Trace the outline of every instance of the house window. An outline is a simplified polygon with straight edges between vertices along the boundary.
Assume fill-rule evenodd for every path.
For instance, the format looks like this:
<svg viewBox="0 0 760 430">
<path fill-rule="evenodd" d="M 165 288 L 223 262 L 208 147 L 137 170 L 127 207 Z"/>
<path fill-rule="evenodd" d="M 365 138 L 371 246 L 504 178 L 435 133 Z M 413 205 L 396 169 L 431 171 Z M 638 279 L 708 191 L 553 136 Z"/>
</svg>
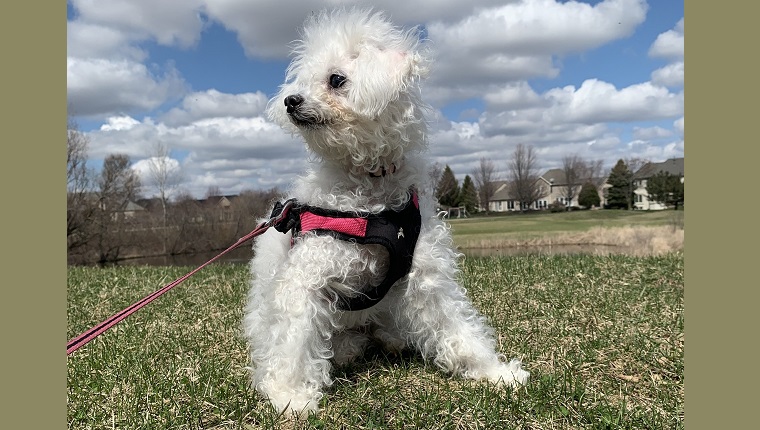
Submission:
<svg viewBox="0 0 760 430">
<path fill-rule="evenodd" d="M 507 203 L 507 208 L 510 210 L 514 210 L 514 202 L 513 200 L 509 200 Z"/>
</svg>

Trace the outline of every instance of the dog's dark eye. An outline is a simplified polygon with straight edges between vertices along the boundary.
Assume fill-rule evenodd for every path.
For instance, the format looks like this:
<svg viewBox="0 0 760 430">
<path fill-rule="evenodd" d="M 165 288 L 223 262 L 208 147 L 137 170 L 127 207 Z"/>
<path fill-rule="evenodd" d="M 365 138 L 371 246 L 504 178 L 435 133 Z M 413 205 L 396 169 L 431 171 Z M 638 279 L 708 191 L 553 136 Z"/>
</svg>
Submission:
<svg viewBox="0 0 760 430">
<path fill-rule="evenodd" d="M 329 78 L 329 83 L 331 87 L 335 89 L 339 88 L 343 85 L 344 85 L 347 80 L 348 79 L 344 76 L 337 74 L 332 74 Z"/>
</svg>

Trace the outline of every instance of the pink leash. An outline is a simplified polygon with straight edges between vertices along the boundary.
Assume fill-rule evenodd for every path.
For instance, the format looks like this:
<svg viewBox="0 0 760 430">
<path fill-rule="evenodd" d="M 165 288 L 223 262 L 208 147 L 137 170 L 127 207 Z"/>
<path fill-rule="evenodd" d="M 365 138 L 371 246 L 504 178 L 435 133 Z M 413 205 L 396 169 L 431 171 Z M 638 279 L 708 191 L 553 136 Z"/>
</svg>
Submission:
<svg viewBox="0 0 760 430">
<path fill-rule="evenodd" d="M 285 219 L 293 202 L 287 201 L 279 214 L 260 224 L 252 231 L 238 240 L 237 242 L 208 261 L 190 272 L 147 296 L 88 330 L 67 342 L 67 355 L 72 353 L 127 317 L 159 297 L 191 276 L 224 255 L 240 246 L 249 240 L 265 232 L 267 229 Z"/>
</svg>

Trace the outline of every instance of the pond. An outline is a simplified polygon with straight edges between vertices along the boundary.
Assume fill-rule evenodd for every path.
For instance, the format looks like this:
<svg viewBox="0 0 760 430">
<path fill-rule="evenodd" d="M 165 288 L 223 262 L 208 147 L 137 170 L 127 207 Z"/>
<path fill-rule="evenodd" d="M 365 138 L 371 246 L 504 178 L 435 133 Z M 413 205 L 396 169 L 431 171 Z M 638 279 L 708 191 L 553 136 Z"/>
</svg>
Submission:
<svg viewBox="0 0 760 430">
<path fill-rule="evenodd" d="M 221 251 L 213 251 L 193 254 L 171 255 L 132 258 L 106 264 L 110 266 L 181 266 L 196 267 L 201 265 L 218 255 Z M 253 249 L 249 246 L 243 246 L 231 251 L 219 258 L 216 262 L 239 264 L 245 264 L 249 262 L 253 255 Z"/>
<path fill-rule="evenodd" d="M 471 248 L 459 249 L 465 256 L 474 257 L 507 256 L 530 255 L 572 255 L 576 254 L 597 255 L 602 255 L 628 253 L 633 251 L 631 247 L 602 244 L 547 244 L 545 245 L 523 245 L 499 248 Z"/>
<path fill-rule="evenodd" d="M 588 244 L 558 245 L 526 245 L 498 248 L 473 248 L 459 249 L 466 257 L 512 256 L 523 255 L 555 255 L 582 254 L 603 255 L 617 253 L 623 253 L 627 251 L 626 247 L 611 245 Z M 109 263 L 109 265 L 127 266 L 182 266 L 197 267 L 216 256 L 219 252 L 208 252 L 204 253 L 181 255 L 145 257 L 122 260 L 115 263 Z M 247 264 L 253 256 L 253 252 L 250 246 L 244 246 L 228 253 L 217 260 L 219 262 L 237 264 Z"/>
</svg>

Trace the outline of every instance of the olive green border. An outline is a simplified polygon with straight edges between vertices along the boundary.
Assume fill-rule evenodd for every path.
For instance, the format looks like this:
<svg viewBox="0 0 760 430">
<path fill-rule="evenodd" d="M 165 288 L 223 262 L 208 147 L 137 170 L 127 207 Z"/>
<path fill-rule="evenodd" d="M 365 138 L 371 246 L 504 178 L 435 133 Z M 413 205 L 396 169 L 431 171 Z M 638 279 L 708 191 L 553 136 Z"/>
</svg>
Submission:
<svg viewBox="0 0 760 430">
<path fill-rule="evenodd" d="M 65 238 L 64 233 L 65 189 L 63 160 L 65 156 L 63 138 L 66 125 L 66 80 L 65 76 L 66 46 L 66 3 L 61 1 L 9 2 L 4 5 L 0 40 L 3 56 L 2 76 L 0 80 L 3 110 L 2 186 L 11 193 L 5 195 L 2 212 L 4 272 L 2 318 L 3 338 L 3 428 L 61 428 L 65 427 L 66 369 L 62 343 L 66 334 L 65 311 L 66 279 Z"/>
<path fill-rule="evenodd" d="M 685 47 L 689 66 L 686 81 L 689 91 L 687 107 L 689 122 L 686 170 L 689 181 L 689 205 L 686 216 L 685 263 L 685 421 L 687 429 L 747 428 L 756 410 L 756 371 L 758 287 L 756 236 L 758 214 L 755 209 L 752 178 L 758 164 L 757 136 L 758 114 L 757 68 L 755 64 L 755 47 L 758 5 L 750 2 L 740 3 L 690 2 L 684 11 L 690 22 Z"/>
<path fill-rule="evenodd" d="M 689 125 L 688 161 L 686 167 L 689 177 L 686 252 L 686 384 L 686 428 L 741 428 L 755 410 L 755 363 L 758 275 L 752 231 L 757 231 L 757 212 L 752 210 L 753 169 L 757 163 L 757 132 L 751 129 L 757 122 L 757 68 L 751 64 L 757 16 L 754 3 L 717 5 L 710 2 L 691 2 L 685 9 L 689 18 L 688 51 Z M 58 367 L 55 355 L 63 356 L 63 338 L 65 334 L 65 240 L 63 234 L 64 188 L 58 175 L 63 175 L 63 146 L 53 143 L 61 138 L 66 119 L 64 64 L 66 51 L 65 2 L 14 2 L 5 5 L 2 43 L 4 48 L 3 98 L 6 112 L 4 184 L 14 191 L 4 206 L 4 225 L 6 254 L 13 253 L 5 288 L 3 319 L 6 336 L 5 373 L 6 411 L 4 422 L 41 428 L 63 428 L 65 417 L 65 361 Z M 751 173 L 738 179 L 741 172 Z"/>
</svg>

